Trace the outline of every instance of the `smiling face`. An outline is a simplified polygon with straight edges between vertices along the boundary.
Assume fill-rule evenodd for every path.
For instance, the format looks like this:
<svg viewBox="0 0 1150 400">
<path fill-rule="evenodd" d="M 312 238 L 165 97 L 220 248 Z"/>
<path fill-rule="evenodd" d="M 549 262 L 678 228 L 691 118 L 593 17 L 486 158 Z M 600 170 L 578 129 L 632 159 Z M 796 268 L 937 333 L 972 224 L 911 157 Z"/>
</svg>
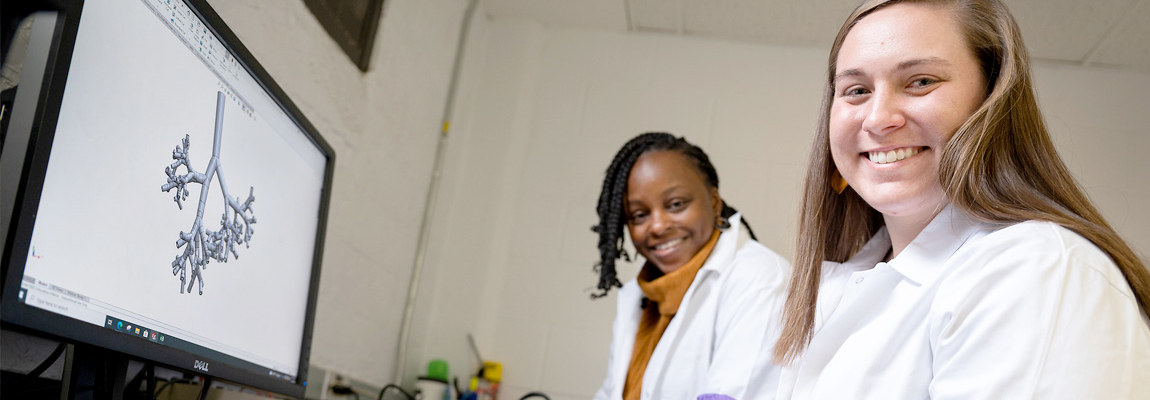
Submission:
<svg viewBox="0 0 1150 400">
<path fill-rule="evenodd" d="M 909 233 L 912 239 L 944 204 L 945 197 L 938 178 L 939 164 L 943 148 L 959 127 L 983 102 L 986 84 L 979 63 L 968 46 L 961 27 L 949 10 L 928 4 L 900 3 L 877 10 L 860 20 L 846 36 L 837 58 L 829 127 L 830 146 L 834 162 L 843 177 L 868 204 L 883 214 L 891 233 L 902 224 L 919 229 Z"/>
<path fill-rule="evenodd" d="M 632 167 L 628 180 L 625 205 L 627 224 L 630 236 L 640 254 L 666 274 L 678 269 L 688 261 L 706 244 L 713 232 L 721 207 L 717 188 L 707 186 L 703 173 L 696 168 L 687 156 L 675 151 L 650 151 L 639 156 Z"/>
</svg>

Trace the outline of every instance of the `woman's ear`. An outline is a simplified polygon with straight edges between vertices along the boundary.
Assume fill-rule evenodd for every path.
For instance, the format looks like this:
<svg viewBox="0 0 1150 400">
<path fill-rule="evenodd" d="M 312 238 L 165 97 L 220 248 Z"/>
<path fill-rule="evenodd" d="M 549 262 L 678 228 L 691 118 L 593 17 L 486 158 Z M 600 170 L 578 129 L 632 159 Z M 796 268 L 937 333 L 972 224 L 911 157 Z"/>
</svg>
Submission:
<svg viewBox="0 0 1150 400">
<path fill-rule="evenodd" d="M 723 202 L 720 196 L 717 188 L 711 188 L 711 193 L 713 204 L 714 211 L 716 216 L 721 218 L 722 216 Z"/>
</svg>

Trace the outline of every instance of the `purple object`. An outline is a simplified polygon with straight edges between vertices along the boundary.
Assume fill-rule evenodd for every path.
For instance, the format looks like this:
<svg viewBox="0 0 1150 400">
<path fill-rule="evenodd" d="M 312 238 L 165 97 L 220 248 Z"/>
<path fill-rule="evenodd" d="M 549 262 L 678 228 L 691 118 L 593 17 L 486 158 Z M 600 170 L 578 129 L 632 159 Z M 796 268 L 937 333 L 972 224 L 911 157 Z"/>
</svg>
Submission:
<svg viewBox="0 0 1150 400">
<path fill-rule="evenodd" d="M 726 395 L 718 394 L 703 394 L 699 396 L 698 395 L 697 400 L 737 400 Z"/>
</svg>

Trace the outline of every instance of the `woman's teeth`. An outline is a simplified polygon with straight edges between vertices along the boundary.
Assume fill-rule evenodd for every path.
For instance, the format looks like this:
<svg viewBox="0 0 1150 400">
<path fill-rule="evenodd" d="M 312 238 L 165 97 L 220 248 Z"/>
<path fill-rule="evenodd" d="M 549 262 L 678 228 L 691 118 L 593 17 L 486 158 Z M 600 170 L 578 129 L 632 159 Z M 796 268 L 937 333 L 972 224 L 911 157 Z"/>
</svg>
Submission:
<svg viewBox="0 0 1150 400">
<path fill-rule="evenodd" d="M 918 147 L 912 148 L 901 148 L 885 152 L 868 152 L 869 160 L 877 164 L 883 164 L 896 162 L 913 156 L 921 152 L 922 148 Z"/>
<path fill-rule="evenodd" d="M 655 246 L 655 250 L 662 250 L 670 248 L 678 244 L 684 240 L 680 238 Z"/>
</svg>

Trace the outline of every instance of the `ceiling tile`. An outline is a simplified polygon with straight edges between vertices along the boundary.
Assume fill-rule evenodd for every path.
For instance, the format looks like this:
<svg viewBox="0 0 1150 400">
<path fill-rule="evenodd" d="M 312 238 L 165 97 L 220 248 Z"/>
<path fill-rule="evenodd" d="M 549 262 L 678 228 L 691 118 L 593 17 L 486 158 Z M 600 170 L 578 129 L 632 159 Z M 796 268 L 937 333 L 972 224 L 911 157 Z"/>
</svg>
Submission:
<svg viewBox="0 0 1150 400">
<path fill-rule="evenodd" d="M 588 29 L 656 31 L 774 45 L 828 48 L 843 21 L 861 0 L 540 0 L 481 0 L 491 17 L 532 19 L 546 26 L 569 27 Z M 1088 62 L 1150 71 L 1150 0 L 1003 0 L 1017 19 L 1033 59 L 1079 63 Z"/>
<path fill-rule="evenodd" d="M 708 36 L 723 37 L 776 45 L 829 47 L 842 22 L 858 4 L 858 0 L 798 1 L 787 0 L 684 0 L 684 29 L 686 33 Z"/>
<path fill-rule="evenodd" d="M 1003 0 L 1017 20 L 1032 57 L 1036 58 L 1077 62 L 1083 61 L 1095 45 L 1104 38 L 1109 30 L 1123 18 L 1139 0 Z"/>
<path fill-rule="evenodd" d="M 577 1 L 561 0 L 480 0 L 483 8 L 491 18 L 516 18 L 533 20 L 545 26 L 552 27 L 595 29 L 613 31 L 624 31 L 628 29 L 624 0 L 581 0 Z"/>
<path fill-rule="evenodd" d="M 1144 71 L 1150 71 L 1150 1 L 1144 1 L 1122 26 L 1120 26 L 1099 51 L 1091 61 L 1096 63 L 1127 68 Z"/>
<path fill-rule="evenodd" d="M 681 0 L 626 0 L 632 26 L 636 30 L 680 32 L 681 22 Z"/>
</svg>

